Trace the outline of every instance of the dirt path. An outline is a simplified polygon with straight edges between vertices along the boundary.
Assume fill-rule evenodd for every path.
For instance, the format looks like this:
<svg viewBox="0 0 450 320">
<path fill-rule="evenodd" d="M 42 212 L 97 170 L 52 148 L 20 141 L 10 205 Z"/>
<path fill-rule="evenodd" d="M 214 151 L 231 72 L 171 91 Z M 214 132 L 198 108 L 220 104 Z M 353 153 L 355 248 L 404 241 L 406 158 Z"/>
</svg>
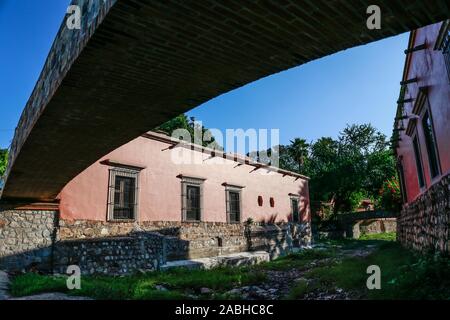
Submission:
<svg viewBox="0 0 450 320">
<path fill-rule="evenodd" d="M 330 246 L 322 244 L 315 246 L 314 250 L 323 250 L 334 249 L 336 253 L 335 258 L 315 259 L 303 267 L 299 268 L 292 268 L 285 270 L 262 270 L 268 279 L 265 282 L 256 286 L 247 286 L 233 289 L 227 293 L 239 296 L 245 299 L 256 300 L 260 299 L 269 300 L 275 300 L 287 298 L 293 287 L 302 282 L 309 283 L 315 279 L 309 279 L 304 275 L 313 269 L 335 263 L 347 257 L 365 257 L 372 253 L 378 247 L 375 245 L 369 245 L 353 248 L 347 248 L 343 246 Z M 358 298 L 358 293 L 352 292 L 347 292 L 339 287 L 329 291 L 314 290 L 305 295 L 304 299 L 311 300 L 344 300 Z"/>
</svg>

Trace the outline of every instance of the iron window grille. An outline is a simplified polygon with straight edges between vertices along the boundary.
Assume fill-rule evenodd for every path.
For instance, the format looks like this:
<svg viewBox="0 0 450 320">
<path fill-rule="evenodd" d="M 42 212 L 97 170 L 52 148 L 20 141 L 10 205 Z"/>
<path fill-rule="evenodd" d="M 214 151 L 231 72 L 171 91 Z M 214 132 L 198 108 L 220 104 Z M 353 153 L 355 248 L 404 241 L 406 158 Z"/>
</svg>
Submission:
<svg viewBox="0 0 450 320">
<path fill-rule="evenodd" d="M 447 70 L 447 74 L 450 82 L 450 28 L 447 28 L 446 34 L 443 41 L 442 50 L 444 56 L 444 60 L 446 65 Z"/>
<path fill-rule="evenodd" d="M 415 159 L 418 177 L 419 186 L 421 189 L 426 186 L 425 185 L 424 175 L 421 157 L 419 142 L 416 134 L 413 140 L 413 146 Z"/>
<path fill-rule="evenodd" d="M 290 199 L 291 203 L 291 207 L 292 221 L 295 222 L 299 222 L 299 197 L 293 196 L 292 195 Z"/>
<path fill-rule="evenodd" d="M 182 221 L 202 221 L 203 194 L 203 185 L 204 179 L 192 178 L 187 177 L 183 177 L 181 185 L 182 217 Z"/>
<path fill-rule="evenodd" d="M 113 221 L 136 220 L 138 211 L 139 180 L 139 171 L 122 168 L 115 168 L 109 171 L 108 203 L 108 220 Z"/>
<path fill-rule="evenodd" d="M 402 198 L 402 203 L 406 203 L 407 201 L 407 194 L 405 180 L 403 163 L 402 159 L 398 159 L 397 164 L 397 169 L 399 177 L 400 182 L 400 186 Z"/>
<path fill-rule="evenodd" d="M 226 200 L 227 222 L 229 223 L 240 223 L 241 221 L 242 195 L 241 188 L 237 187 L 227 186 L 225 191 L 226 193 Z"/>
<path fill-rule="evenodd" d="M 425 110 L 422 119 L 422 126 L 425 138 L 425 142 L 428 158 L 430 173 L 432 179 L 438 176 L 440 173 L 439 159 L 436 139 L 435 137 L 433 124 L 431 112 L 429 106 Z"/>
</svg>

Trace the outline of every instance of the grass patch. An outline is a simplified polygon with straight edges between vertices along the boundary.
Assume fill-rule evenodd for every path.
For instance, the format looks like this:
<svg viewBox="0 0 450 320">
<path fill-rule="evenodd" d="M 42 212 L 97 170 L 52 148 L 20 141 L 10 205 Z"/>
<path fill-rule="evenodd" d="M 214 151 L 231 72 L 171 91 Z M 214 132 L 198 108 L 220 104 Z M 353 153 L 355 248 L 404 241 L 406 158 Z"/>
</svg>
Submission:
<svg viewBox="0 0 450 320">
<path fill-rule="evenodd" d="M 60 277 L 51 277 L 32 273 L 29 273 L 12 278 L 13 279 L 10 286 L 11 294 L 14 296 L 25 296 L 29 295 L 42 293 L 47 292 L 63 292 L 67 291 L 66 278 Z"/>
<path fill-rule="evenodd" d="M 47 292 L 61 292 L 73 295 L 90 297 L 96 299 L 124 300 L 129 299 L 182 299 L 189 298 L 193 294 L 199 294 L 200 289 L 204 287 L 212 289 L 218 293 L 222 293 L 237 286 L 242 286 L 260 283 L 265 280 L 264 274 L 258 271 L 244 268 L 220 268 L 209 270 L 197 270 L 175 269 L 164 272 L 155 272 L 139 275 L 119 277 L 105 276 L 83 276 L 81 280 L 81 289 L 69 291 L 66 286 L 66 276 L 53 277 L 31 273 L 18 276 L 12 279 L 11 292 L 13 296 L 23 296 Z M 156 285 L 161 285 L 169 290 L 157 290 Z"/>
<path fill-rule="evenodd" d="M 389 240 L 380 245 L 374 252 L 366 257 L 348 257 L 329 265 L 315 268 L 306 273 L 305 277 L 311 281 L 307 283 L 300 283 L 293 287 L 289 297 L 295 299 L 303 298 L 306 294 L 316 290 L 332 292 L 337 288 L 341 288 L 347 291 L 355 293 L 359 297 L 370 299 L 450 299 L 450 264 L 449 259 L 444 257 L 420 256 L 402 247 L 397 243 Z M 370 265 L 379 265 L 381 272 L 381 290 L 367 290 L 366 282 L 369 275 L 365 272 Z"/>
<path fill-rule="evenodd" d="M 298 253 L 292 254 L 287 255 L 271 261 L 269 262 L 263 263 L 254 267 L 255 269 L 274 270 L 282 271 L 297 268 L 295 269 L 300 269 L 307 268 L 314 261 L 318 261 L 326 259 L 335 257 L 337 252 L 333 249 L 320 250 L 310 249 L 306 249 L 308 250 L 303 250 Z"/>
<path fill-rule="evenodd" d="M 371 240 L 390 241 L 396 241 L 396 233 L 394 232 L 385 232 L 387 233 L 371 234 L 364 234 L 360 236 L 358 240 Z"/>
</svg>

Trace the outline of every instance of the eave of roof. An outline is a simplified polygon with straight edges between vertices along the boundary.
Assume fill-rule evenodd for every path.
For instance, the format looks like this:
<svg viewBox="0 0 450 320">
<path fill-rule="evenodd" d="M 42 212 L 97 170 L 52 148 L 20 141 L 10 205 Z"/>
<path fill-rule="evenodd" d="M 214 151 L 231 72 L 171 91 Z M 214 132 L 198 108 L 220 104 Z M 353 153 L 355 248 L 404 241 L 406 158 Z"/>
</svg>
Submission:
<svg viewBox="0 0 450 320">
<path fill-rule="evenodd" d="M 306 180 L 310 180 L 310 178 L 304 175 L 299 174 L 294 172 L 282 169 L 259 162 L 240 154 L 234 154 L 226 153 L 222 151 L 209 148 L 199 145 L 187 142 L 168 136 L 168 135 L 150 131 L 142 135 L 142 137 L 162 142 L 169 144 L 173 147 L 177 146 L 182 147 L 188 148 L 188 149 L 208 154 L 215 157 L 219 157 L 239 163 L 249 165 L 255 167 L 257 170 L 261 168 L 287 176 L 291 176 L 302 179 Z"/>
</svg>

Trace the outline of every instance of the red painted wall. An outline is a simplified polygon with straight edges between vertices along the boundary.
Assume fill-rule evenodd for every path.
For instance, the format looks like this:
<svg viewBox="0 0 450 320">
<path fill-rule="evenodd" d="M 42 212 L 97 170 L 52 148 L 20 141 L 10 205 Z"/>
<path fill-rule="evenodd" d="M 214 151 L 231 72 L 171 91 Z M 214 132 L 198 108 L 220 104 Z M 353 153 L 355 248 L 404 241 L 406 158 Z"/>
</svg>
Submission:
<svg viewBox="0 0 450 320">
<path fill-rule="evenodd" d="M 412 47 L 426 43 L 426 49 L 411 53 L 410 60 L 405 67 L 404 80 L 411 79 L 417 77 L 419 81 L 407 85 L 407 91 L 405 95 L 405 99 L 411 98 L 416 99 L 420 87 L 428 87 L 428 100 L 431 112 L 437 145 L 441 172 L 437 177 L 431 179 L 429 162 L 421 120 L 418 120 L 416 129 L 421 152 L 425 183 L 425 187 L 420 190 L 419 185 L 412 138 L 402 131 L 400 135 L 401 140 L 397 149 L 397 153 L 403 163 L 407 197 L 408 203 L 413 201 L 428 189 L 442 177 L 450 173 L 450 84 L 442 51 L 434 49 L 442 23 L 438 23 L 417 30 L 412 33 Z M 404 104 L 406 115 L 411 115 L 416 100 Z M 404 120 L 404 127 L 408 127 L 408 120 Z"/>
</svg>

